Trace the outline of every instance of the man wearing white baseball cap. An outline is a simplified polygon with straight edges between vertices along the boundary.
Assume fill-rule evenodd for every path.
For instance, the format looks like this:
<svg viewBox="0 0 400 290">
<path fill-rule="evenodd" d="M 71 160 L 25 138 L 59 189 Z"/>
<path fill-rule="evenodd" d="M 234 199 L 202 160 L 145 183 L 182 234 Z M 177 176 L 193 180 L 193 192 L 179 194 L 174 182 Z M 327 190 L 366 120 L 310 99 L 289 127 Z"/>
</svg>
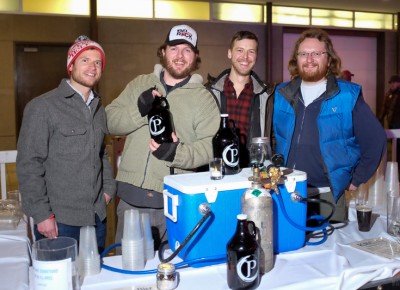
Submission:
<svg viewBox="0 0 400 290">
<path fill-rule="evenodd" d="M 153 73 L 138 76 L 128 84 L 122 93 L 106 108 L 108 127 L 112 134 L 127 136 L 116 179 L 118 187 L 117 194 L 121 199 L 117 208 L 118 220 L 116 239 L 117 244 L 121 241 L 124 221 L 123 216 L 125 209 L 137 208 L 141 213 L 147 213 L 151 215 L 154 243 L 157 249 L 161 241 L 167 241 L 166 226 L 163 208 L 163 177 L 172 173 L 177 174 L 191 172 L 204 165 L 212 158 L 212 138 L 219 128 L 219 110 L 216 102 L 210 92 L 202 85 L 203 79 L 199 74 L 191 74 L 198 69 L 200 62 L 197 33 L 193 28 L 187 25 L 178 25 L 170 28 L 164 43 L 159 47 L 157 54 L 160 60 L 160 64 L 156 64 Z M 175 131 L 172 135 L 173 142 L 159 144 L 150 138 L 147 116 L 151 108 L 155 96 L 162 96 L 167 99 L 173 118 Z"/>
<path fill-rule="evenodd" d="M 179 44 L 187 43 L 188 44 L 195 50 L 197 50 L 197 35 L 196 31 L 189 26 L 187 25 L 177 25 L 179 26 L 174 26 L 170 31 L 167 37 L 166 42 L 168 45 L 173 46 Z"/>
<path fill-rule="evenodd" d="M 52 239 L 62 236 L 72 237 L 79 241 L 80 227 L 91 225 L 95 226 L 99 253 L 104 249 L 106 236 L 106 206 L 115 194 L 116 186 L 105 148 L 104 137 L 107 131 L 105 110 L 100 101 L 100 97 L 92 89 L 98 82 L 104 69 L 105 59 L 104 51 L 100 45 L 85 36 L 80 36 L 69 49 L 67 59 L 67 70 L 70 78 L 62 80 L 58 88 L 37 97 L 28 103 L 25 109 L 17 147 L 17 174 L 24 212 L 34 220 L 35 239 L 48 238 Z"/>
</svg>

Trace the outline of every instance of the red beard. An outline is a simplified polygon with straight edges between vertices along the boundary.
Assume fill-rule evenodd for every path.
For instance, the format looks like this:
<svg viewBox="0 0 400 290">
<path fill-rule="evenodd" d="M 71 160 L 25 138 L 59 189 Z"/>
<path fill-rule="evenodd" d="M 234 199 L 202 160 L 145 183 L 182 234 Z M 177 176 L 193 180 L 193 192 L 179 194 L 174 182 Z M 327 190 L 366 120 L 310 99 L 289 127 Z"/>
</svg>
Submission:
<svg viewBox="0 0 400 290">
<path fill-rule="evenodd" d="M 301 77 L 303 81 L 310 82 L 316 82 L 322 80 L 326 76 L 328 69 L 327 67 L 322 68 L 317 64 L 313 64 L 317 66 L 317 70 L 311 71 L 305 71 L 306 68 L 304 68 L 310 65 L 311 64 L 302 65 L 302 66 L 303 67 L 299 68 L 299 76 Z"/>
</svg>

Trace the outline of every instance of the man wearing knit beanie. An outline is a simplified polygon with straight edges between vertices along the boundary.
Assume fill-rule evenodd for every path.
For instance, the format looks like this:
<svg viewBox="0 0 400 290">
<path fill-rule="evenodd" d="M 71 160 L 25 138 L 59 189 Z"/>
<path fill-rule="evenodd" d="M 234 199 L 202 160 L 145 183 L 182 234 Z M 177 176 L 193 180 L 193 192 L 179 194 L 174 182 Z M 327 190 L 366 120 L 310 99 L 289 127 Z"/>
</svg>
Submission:
<svg viewBox="0 0 400 290">
<path fill-rule="evenodd" d="M 102 62 L 102 72 L 104 71 L 105 61 L 105 54 L 103 48 L 96 42 L 83 35 L 84 36 L 81 36 L 76 39 L 74 44 L 70 47 L 68 51 L 67 62 L 67 69 L 69 76 L 70 74 L 70 70 L 71 66 L 81 53 L 82 53 L 87 50 L 96 50 L 100 53 Z"/>
<path fill-rule="evenodd" d="M 33 99 L 25 108 L 22 124 L 18 141 L 17 172 L 24 213 L 34 220 L 34 239 L 48 238 L 52 239 L 62 236 L 72 237 L 79 242 L 80 227 L 85 226 L 95 226 L 99 253 L 105 248 L 106 228 L 106 206 L 115 194 L 116 186 L 105 148 L 104 137 L 107 131 L 105 110 L 93 88 L 99 81 L 104 69 L 105 59 L 104 51 L 100 45 L 85 36 L 80 36 L 70 48 L 67 57 L 67 68 L 70 79 L 63 79 L 57 88 Z"/>
</svg>

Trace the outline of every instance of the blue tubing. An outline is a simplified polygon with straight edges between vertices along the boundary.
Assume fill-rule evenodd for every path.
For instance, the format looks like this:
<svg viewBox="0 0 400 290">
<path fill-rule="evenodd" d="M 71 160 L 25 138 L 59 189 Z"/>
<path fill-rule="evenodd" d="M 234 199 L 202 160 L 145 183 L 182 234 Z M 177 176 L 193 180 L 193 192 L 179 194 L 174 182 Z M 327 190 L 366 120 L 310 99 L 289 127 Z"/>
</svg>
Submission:
<svg viewBox="0 0 400 290">
<path fill-rule="evenodd" d="M 320 230 L 323 232 L 323 236 L 321 240 L 316 242 L 306 242 L 306 246 L 307 245 L 315 246 L 324 243 L 327 239 L 327 231 L 326 229 L 329 225 L 329 223 L 325 217 L 320 215 L 314 215 L 308 218 L 311 220 L 316 220 L 320 222 L 324 221 L 320 226 L 314 227 L 309 227 L 300 225 L 294 222 L 289 216 L 286 211 L 281 195 L 277 194 L 279 204 L 285 217 L 290 224 L 294 227 L 301 230 L 306 231 L 311 231 Z M 137 275 L 152 274 L 157 273 L 157 269 L 154 269 L 138 271 L 126 270 L 117 268 L 104 264 L 103 258 L 113 249 L 121 246 L 121 243 L 116 243 L 106 248 L 101 255 L 101 267 L 107 270 L 124 274 Z M 226 263 L 226 257 L 224 254 L 219 256 L 210 257 L 204 258 L 199 258 L 187 261 L 183 261 L 175 264 L 176 269 L 183 268 L 200 263 L 214 262 L 212 264 L 222 263 Z M 305 202 L 306 199 L 302 198 L 301 202 Z"/>
<path fill-rule="evenodd" d="M 101 267 L 104 269 L 114 272 L 125 274 L 135 275 L 139 275 L 152 274 L 157 273 L 157 269 L 153 269 L 137 271 L 127 270 L 117 268 L 104 264 L 103 258 L 108 254 L 108 252 L 114 248 L 121 246 L 120 242 L 112 245 L 105 249 L 101 255 Z M 187 261 L 183 261 L 176 264 L 175 263 L 175 268 L 178 269 L 188 267 L 191 265 L 199 263 L 209 262 L 213 261 L 214 263 L 213 264 L 221 263 L 225 263 L 226 261 L 226 255 L 219 255 L 221 256 L 216 256 L 204 258 L 199 258 Z"/>
<path fill-rule="evenodd" d="M 322 230 L 323 234 L 323 238 L 320 241 L 316 242 L 306 242 L 306 245 L 309 245 L 314 246 L 319 245 L 323 243 L 327 240 L 327 233 L 326 229 L 329 225 L 329 222 L 325 222 L 319 226 L 315 227 L 309 227 L 300 225 L 294 222 L 289 216 L 286 211 L 281 194 L 277 194 L 277 198 L 281 209 L 285 217 L 290 224 L 294 227 L 301 230 L 305 231 L 309 231 Z M 322 221 L 326 220 L 324 216 L 318 215 L 314 215 L 309 218 L 309 220 L 313 220 Z M 300 202 L 304 202 L 304 199 Z"/>
</svg>

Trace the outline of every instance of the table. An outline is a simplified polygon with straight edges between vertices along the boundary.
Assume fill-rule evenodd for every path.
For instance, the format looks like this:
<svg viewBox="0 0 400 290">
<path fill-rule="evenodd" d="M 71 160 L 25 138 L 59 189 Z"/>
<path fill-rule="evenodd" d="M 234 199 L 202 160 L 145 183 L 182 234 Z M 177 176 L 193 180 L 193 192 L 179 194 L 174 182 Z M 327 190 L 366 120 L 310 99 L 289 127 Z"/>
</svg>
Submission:
<svg viewBox="0 0 400 290">
<path fill-rule="evenodd" d="M 30 242 L 27 235 L 27 225 L 26 220 L 22 219 L 21 220 L 18 225 L 17 229 L 11 230 L 0 230 L 0 289 L 9 290 L 24 290 L 29 289 L 29 276 L 30 254 Z"/>
<path fill-rule="evenodd" d="M 382 216 L 378 217 L 370 231 L 365 233 L 358 231 L 354 207 L 349 209 L 349 222 L 345 224 L 335 224 L 336 228 L 325 243 L 317 246 L 306 246 L 298 250 L 279 254 L 275 256 L 275 266 L 270 272 L 263 275 L 259 289 L 294 289 L 298 290 L 305 289 L 322 289 L 326 290 L 335 289 L 358 289 L 370 281 L 381 280 L 392 277 L 400 272 L 400 258 L 390 260 L 356 249 L 348 244 L 356 241 L 378 237 L 393 238 L 386 233 L 386 217 Z M 118 273 L 102 269 L 98 275 L 85 277 L 81 290 L 99 290 L 116 289 L 120 290 L 139 289 L 156 290 L 155 274 L 137 275 L 130 275 Z M 180 280 L 177 289 L 204 290 L 229 289 L 226 280 L 226 263 L 199 268 L 192 268 L 178 269 Z M 113 256 L 104 258 L 105 264 L 114 267 L 121 268 L 122 261 L 121 256 Z M 146 269 L 155 269 L 160 262 L 156 258 L 147 262 Z M 175 258 L 172 262 L 179 262 L 180 258 Z"/>
</svg>

